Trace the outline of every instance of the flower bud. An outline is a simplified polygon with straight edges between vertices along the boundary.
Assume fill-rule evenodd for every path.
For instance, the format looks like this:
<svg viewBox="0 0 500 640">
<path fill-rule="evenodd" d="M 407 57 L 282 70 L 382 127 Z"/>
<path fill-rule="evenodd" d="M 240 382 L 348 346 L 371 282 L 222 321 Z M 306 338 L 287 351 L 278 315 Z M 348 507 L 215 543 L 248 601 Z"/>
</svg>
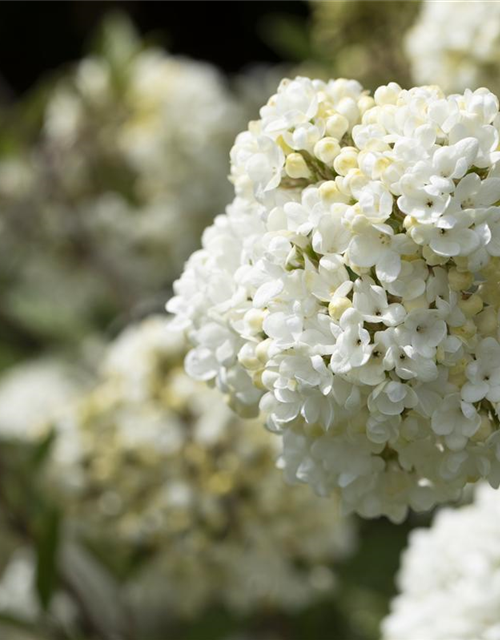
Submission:
<svg viewBox="0 0 500 640">
<path fill-rule="evenodd" d="M 498 319 L 498 315 L 495 309 L 488 307 L 478 314 L 475 319 L 475 323 L 480 333 L 485 336 L 496 336 L 498 331 L 499 326 Z"/>
<path fill-rule="evenodd" d="M 335 114 L 328 118 L 326 122 L 326 131 L 328 135 L 339 140 L 343 137 L 348 130 L 349 126 L 349 122 L 343 115 L 339 114 Z"/>
<path fill-rule="evenodd" d="M 288 155 L 286 160 L 285 169 L 286 172 L 289 177 L 294 179 L 305 178 L 311 178 L 311 173 L 302 155 L 298 153 L 293 153 Z"/>
<path fill-rule="evenodd" d="M 464 291 L 468 289 L 472 284 L 474 280 L 474 277 L 472 273 L 468 271 L 458 271 L 456 267 L 452 267 L 448 273 L 449 287 L 454 291 Z"/>
<path fill-rule="evenodd" d="M 335 159 L 333 163 L 334 170 L 339 174 L 344 176 L 352 169 L 357 168 L 357 150 L 352 147 L 344 147 L 339 155 Z"/>
<path fill-rule="evenodd" d="M 466 317 L 470 318 L 476 315 L 482 311 L 483 307 L 483 301 L 479 295 L 474 294 L 469 297 L 464 299 L 459 299 L 458 305 Z"/>
<path fill-rule="evenodd" d="M 341 150 L 338 142 L 335 138 L 331 137 L 326 137 L 317 142 L 314 147 L 314 155 L 321 161 L 328 165 L 332 164 L 334 159 L 338 156 Z"/>
<path fill-rule="evenodd" d="M 396 82 L 392 82 L 387 85 L 384 85 L 377 88 L 374 94 L 374 98 L 377 105 L 382 105 L 395 104 L 401 92 L 401 88 Z"/>
<path fill-rule="evenodd" d="M 346 297 L 336 297 L 338 298 L 333 298 L 329 304 L 328 309 L 329 315 L 333 318 L 338 320 L 346 310 L 352 306 L 352 302 Z"/>
</svg>

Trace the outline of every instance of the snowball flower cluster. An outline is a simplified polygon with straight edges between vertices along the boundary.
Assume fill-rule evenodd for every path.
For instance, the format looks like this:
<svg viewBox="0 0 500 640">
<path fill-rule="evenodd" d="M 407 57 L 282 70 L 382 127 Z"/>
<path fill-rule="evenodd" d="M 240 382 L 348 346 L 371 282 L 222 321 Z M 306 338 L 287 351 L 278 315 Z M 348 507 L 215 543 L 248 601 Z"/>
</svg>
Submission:
<svg viewBox="0 0 500 640">
<path fill-rule="evenodd" d="M 353 542 L 352 524 L 340 518 L 338 504 L 328 504 L 318 499 L 312 500 L 308 489 L 286 487 L 274 469 L 278 454 L 273 437 L 253 422 L 243 422 L 229 410 L 215 392 L 189 378 L 182 369 L 185 346 L 182 335 L 167 328 L 163 317 L 152 317 L 128 329 L 109 347 L 97 387 L 75 405 L 74 411 L 54 423 L 57 436 L 48 467 L 48 483 L 66 504 L 66 511 L 78 530 L 96 543 L 111 542 L 119 557 L 144 558 L 124 580 L 129 599 L 140 609 L 191 615 L 216 602 L 244 612 L 267 606 L 287 608 L 306 605 L 328 592 L 335 580 L 329 562 L 347 553 Z"/>
<path fill-rule="evenodd" d="M 384 514 L 399 522 L 410 508 L 424 510 L 439 502 L 457 498 L 465 484 L 484 477 L 497 487 L 500 481 L 500 437 L 498 415 L 500 396 L 500 348 L 498 328 L 500 257 L 499 115 L 497 98 L 485 89 L 447 96 L 436 86 L 403 90 L 395 83 L 379 87 L 371 98 L 356 81 L 342 79 L 326 82 L 300 77 L 283 81 L 247 131 L 238 136 L 231 153 L 236 199 L 204 234 L 203 249 L 192 255 L 166 309 L 177 315 L 176 325 L 185 329 L 193 345 L 185 364 L 192 377 L 214 384 L 246 415 L 264 413 L 269 429 L 283 436 L 282 466 L 289 481 L 309 483 L 320 496 L 340 492 L 345 511 L 371 517 Z"/>
<path fill-rule="evenodd" d="M 484 485 L 477 492 L 474 503 L 456 510 L 444 509 L 436 517 L 430 529 L 418 529 L 412 532 L 408 549 L 404 552 L 398 581 L 401 593 L 393 601 L 390 614 L 383 622 L 383 640 L 477 640 L 498 640 L 500 636 L 500 549 L 498 543 L 500 531 L 500 495 Z"/>
<path fill-rule="evenodd" d="M 489 86 L 498 91 L 498 76 L 497 65 L 500 54 L 500 6 L 498 2 L 479 1 L 454 3 L 425 0 L 422 5 L 418 19 L 406 36 L 405 47 L 410 62 L 414 80 L 419 83 L 437 83 L 446 91 L 463 91 L 466 87 L 473 88 Z"/>
</svg>

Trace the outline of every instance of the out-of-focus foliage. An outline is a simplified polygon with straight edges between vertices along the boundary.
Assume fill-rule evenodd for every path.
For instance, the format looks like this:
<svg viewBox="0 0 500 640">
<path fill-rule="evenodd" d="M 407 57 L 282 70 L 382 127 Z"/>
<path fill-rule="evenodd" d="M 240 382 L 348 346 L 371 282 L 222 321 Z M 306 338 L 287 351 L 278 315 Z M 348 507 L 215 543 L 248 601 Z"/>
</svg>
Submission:
<svg viewBox="0 0 500 640">
<path fill-rule="evenodd" d="M 314 54 L 329 77 L 340 77 L 355 78 L 367 89 L 374 89 L 378 86 L 393 81 L 400 83 L 404 87 L 410 87 L 411 81 L 408 62 L 404 54 L 403 43 L 406 32 L 414 20 L 419 8 L 419 1 L 394 2 L 390 0 L 357 0 L 323 1 L 311 0 L 312 17 L 311 40 Z"/>
</svg>

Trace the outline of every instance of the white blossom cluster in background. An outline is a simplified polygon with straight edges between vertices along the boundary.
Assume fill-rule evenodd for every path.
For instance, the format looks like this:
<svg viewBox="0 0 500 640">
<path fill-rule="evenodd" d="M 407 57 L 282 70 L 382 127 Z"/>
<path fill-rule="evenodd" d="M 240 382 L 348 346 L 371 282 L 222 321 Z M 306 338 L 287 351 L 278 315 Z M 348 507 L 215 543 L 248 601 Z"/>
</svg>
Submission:
<svg viewBox="0 0 500 640">
<path fill-rule="evenodd" d="M 80 194 L 72 212 L 71 202 L 60 202 L 61 215 L 77 217 L 87 234 L 101 234 L 107 249 L 113 250 L 144 271 L 143 277 L 154 278 L 159 264 L 170 264 L 174 270 L 197 245 L 199 231 L 231 197 L 225 179 L 228 170 L 227 151 L 244 117 L 219 72 L 208 64 L 168 55 L 160 50 L 139 51 L 119 70 L 123 86 L 117 88 L 116 70 L 106 58 L 90 57 L 79 63 L 71 77 L 63 81 L 52 96 L 47 108 L 41 160 L 61 183 L 58 188 L 71 199 Z M 104 164 L 104 174 L 98 175 L 99 163 Z"/>
<path fill-rule="evenodd" d="M 277 451 L 274 438 L 253 422 L 242 422 L 224 404 L 217 393 L 190 379 L 181 368 L 186 346 L 181 334 L 167 330 L 164 318 L 154 316 L 127 330 L 109 347 L 99 384 L 55 424 L 57 437 L 49 462 L 47 481 L 66 506 L 66 513 L 83 536 L 112 545 L 117 558 L 138 552 L 145 560 L 124 585 L 131 601 L 152 620 L 160 610 L 187 616 L 216 603 L 245 612 L 268 606 L 282 608 L 305 606 L 331 590 L 335 579 L 330 567 L 331 561 L 347 554 L 354 542 L 351 522 L 340 519 L 338 504 L 312 499 L 307 488 L 287 488 L 275 470 Z"/>
<path fill-rule="evenodd" d="M 432 0 L 424 0 L 417 21 L 405 36 L 405 49 L 411 65 L 412 73 L 415 82 L 437 84 L 445 91 L 462 91 L 466 88 L 474 89 L 485 85 L 496 91 L 499 87 L 498 62 L 500 55 L 500 3 L 487 1 L 451 2 L 436 2 Z"/>
<path fill-rule="evenodd" d="M 326 82 L 301 77 L 283 82 L 246 132 L 239 134 L 231 154 L 236 199 L 203 235 L 203 249 L 192 255 L 166 309 L 177 315 L 176 325 L 185 329 L 194 347 L 185 360 L 189 375 L 213 384 L 229 396 L 232 406 L 248 414 L 264 413 L 269 429 L 283 435 L 282 463 L 287 480 L 309 483 L 320 496 L 340 492 L 344 509 L 369 517 L 385 514 L 395 521 L 403 520 L 409 507 L 422 511 L 439 502 L 457 499 L 465 484 L 484 477 L 497 487 L 500 481 L 500 437 L 498 415 L 500 396 L 500 348 L 498 329 L 500 262 L 500 180 L 497 167 L 500 121 L 497 98 L 485 89 L 447 96 L 436 86 L 403 90 L 395 83 L 379 87 L 371 98 L 356 81 L 339 79 Z"/>
<path fill-rule="evenodd" d="M 229 169 L 228 154 L 237 132 L 246 125 L 252 108 L 213 65 L 170 54 L 141 42 L 128 23 L 112 18 L 105 22 L 104 44 L 65 73 L 49 89 L 41 119 L 41 129 L 27 147 L 17 153 L 3 152 L 0 158 L 0 204 L 3 212 L 2 241 L 15 249 L 0 258 L 0 277 L 7 282 L 4 304 L 12 316 L 29 325 L 60 336 L 62 323 L 70 336 L 81 334 L 105 316 L 129 311 L 139 304 L 161 307 L 160 303 L 190 253 L 198 247 L 201 231 L 231 199 L 231 190 L 226 179 Z M 53 308 L 58 307 L 57 328 L 53 328 Z"/>
<path fill-rule="evenodd" d="M 47 421 L 54 419 L 74 403 L 85 387 L 86 381 L 84 375 L 68 362 L 56 357 L 46 357 L 26 361 L 7 370 L 0 378 L 0 440 L 8 440 L 32 442 L 45 432 Z"/>
<path fill-rule="evenodd" d="M 487 486 L 481 486 L 477 491 L 474 503 L 455 510 L 445 509 L 438 513 L 430 529 L 417 529 L 411 533 L 409 545 L 403 556 L 398 582 L 401 593 L 393 600 L 390 613 L 383 623 L 383 636 L 384 640 L 476 640 L 498 640 L 500 636 L 500 548 L 498 544 L 500 533 L 500 495 Z"/>
</svg>

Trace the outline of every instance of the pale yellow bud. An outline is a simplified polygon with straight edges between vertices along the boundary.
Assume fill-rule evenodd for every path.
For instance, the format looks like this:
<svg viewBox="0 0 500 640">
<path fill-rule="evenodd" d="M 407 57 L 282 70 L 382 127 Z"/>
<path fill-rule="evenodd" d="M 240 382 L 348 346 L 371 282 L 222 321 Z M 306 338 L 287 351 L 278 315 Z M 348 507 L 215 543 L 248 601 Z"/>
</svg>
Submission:
<svg viewBox="0 0 500 640">
<path fill-rule="evenodd" d="M 368 96 L 367 95 L 362 97 L 358 100 L 358 109 L 360 110 L 361 114 L 363 114 L 370 109 L 375 106 L 375 101 L 372 96 Z"/>
<path fill-rule="evenodd" d="M 259 361 L 264 364 L 268 361 L 269 357 L 269 349 L 272 344 L 272 341 L 269 337 L 258 344 L 255 349 L 255 354 Z"/>
<path fill-rule="evenodd" d="M 460 387 L 464 385 L 467 381 L 466 375 L 463 371 L 462 373 L 452 374 L 449 375 L 448 381 L 452 384 L 458 387 Z"/>
<path fill-rule="evenodd" d="M 257 389 L 265 391 L 267 389 L 263 382 L 262 377 L 263 372 L 264 371 L 260 370 L 258 371 L 254 371 L 251 373 L 251 377 L 253 384 Z"/>
<path fill-rule="evenodd" d="M 463 326 L 457 327 L 451 327 L 451 333 L 464 339 L 467 340 L 473 337 L 477 333 L 477 329 L 475 323 L 471 319 L 467 319 Z"/>
<path fill-rule="evenodd" d="M 408 313 L 409 312 L 417 309 L 428 308 L 428 302 L 425 294 L 411 300 L 404 300 L 404 306 Z"/>
<path fill-rule="evenodd" d="M 343 115 L 339 114 L 335 114 L 328 118 L 326 122 L 326 131 L 328 135 L 339 140 L 342 138 L 347 131 L 349 127 L 349 123 L 347 119 Z"/>
<path fill-rule="evenodd" d="M 335 181 L 331 180 L 323 183 L 319 186 L 319 191 L 321 198 L 326 205 L 332 204 L 336 202 L 341 202 L 345 200 L 344 196 L 339 190 L 337 185 Z"/>
<path fill-rule="evenodd" d="M 392 82 L 387 85 L 378 87 L 374 94 L 375 101 L 378 105 L 382 105 L 395 104 L 401 92 L 401 88 L 396 82 Z"/>
<path fill-rule="evenodd" d="M 455 263 L 460 271 L 466 271 L 468 268 L 468 258 L 459 256 L 455 256 L 454 259 Z"/>
<path fill-rule="evenodd" d="M 403 225 L 405 229 L 410 230 L 417 223 L 416 219 L 410 216 L 406 215 L 403 221 Z"/>
<path fill-rule="evenodd" d="M 262 368 L 262 363 L 258 359 L 254 348 L 252 344 L 246 343 L 240 350 L 238 354 L 238 360 L 241 365 L 248 370 L 256 370 Z"/>
<path fill-rule="evenodd" d="M 358 120 L 360 116 L 359 110 L 357 104 L 353 99 L 348 97 L 343 97 L 340 101 L 336 106 L 338 112 L 342 115 L 347 118 L 351 126 L 355 124 Z"/>
<path fill-rule="evenodd" d="M 493 430 L 491 421 L 486 414 L 481 416 L 481 421 L 479 429 L 476 432 L 471 438 L 472 441 L 477 442 L 483 441 L 487 439 L 491 434 Z"/>
<path fill-rule="evenodd" d="M 499 258 L 492 258 L 488 264 L 484 266 L 481 270 L 484 276 L 488 278 L 492 278 L 497 279 L 500 277 L 499 264 Z"/>
<path fill-rule="evenodd" d="M 493 308 L 489 307 L 480 312 L 475 319 L 475 322 L 479 332 L 484 336 L 489 336 L 494 337 L 497 333 L 499 328 L 498 315 L 497 311 Z"/>
<path fill-rule="evenodd" d="M 464 373 L 467 366 L 469 362 L 466 358 L 462 358 L 456 363 L 451 367 L 449 369 L 449 374 L 451 375 L 455 375 Z"/>
<path fill-rule="evenodd" d="M 363 113 L 362 120 L 363 125 L 377 124 L 381 108 L 375 105 L 373 108 Z"/>
<path fill-rule="evenodd" d="M 285 167 L 285 171 L 289 177 L 294 179 L 305 178 L 311 178 L 311 173 L 302 155 L 298 153 L 292 153 L 287 156 Z"/>
<path fill-rule="evenodd" d="M 358 167 L 357 160 L 357 150 L 352 147 L 344 147 L 339 155 L 335 159 L 333 163 L 334 170 L 339 174 L 345 176 L 350 170 Z"/>
<path fill-rule="evenodd" d="M 338 142 L 335 138 L 331 137 L 327 137 L 320 140 L 315 144 L 314 149 L 314 155 L 322 162 L 328 165 L 332 164 L 334 159 L 338 156 L 341 150 L 340 146 Z"/>
<path fill-rule="evenodd" d="M 287 155 L 293 152 L 293 150 L 286 142 L 283 137 L 284 136 L 279 136 L 277 140 L 276 141 L 277 143 L 280 147 Z"/>
<path fill-rule="evenodd" d="M 341 317 L 344 312 L 352 306 L 352 301 L 345 297 L 338 297 L 332 299 L 328 307 L 329 315 L 333 318 L 337 320 Z"/>
<path fill-rule="evenodd" d="M 252 308 L 245 313 L 244 318 L 245 329 L 251 334 L 256 334 L 262 331 L 263 322 L 268 312 L 260 309 L 254 309 Z"/>
<path fill-rule="evenodd" d="M 393 161 L 386 157 L 379 157 L 375 162 L 372 169 L 375 178 L 380 178 L 382 175 L 392 163 Z"/>
<path fill-rule="evenodd" d="M 474 277 L 472 273 L 468 271 L 458 271 L 456 267 L 452 267 L 448 273 L 449 287 L 454 291 L 464 291 L 468 289 L 472 284 L 474 280 Z"/>
<path fill-rule="evenodd" d="M 344 188 L 347 188 L 351 193 L 361 189 L 369 183 L 369 180 L 365 174 L 361 170 L 357 169 L 351 169 L 345 178 L 344 183 Z"/>
<path fill-rule="evenodd" d="M 471 318 L 481 312 L 483 308 L 483 301 L 479 295 L 474 294 L 469 297 L 465 299 L 461 299 L 458 301 L 458 305 L 467 318 Z"/>
</svg>

